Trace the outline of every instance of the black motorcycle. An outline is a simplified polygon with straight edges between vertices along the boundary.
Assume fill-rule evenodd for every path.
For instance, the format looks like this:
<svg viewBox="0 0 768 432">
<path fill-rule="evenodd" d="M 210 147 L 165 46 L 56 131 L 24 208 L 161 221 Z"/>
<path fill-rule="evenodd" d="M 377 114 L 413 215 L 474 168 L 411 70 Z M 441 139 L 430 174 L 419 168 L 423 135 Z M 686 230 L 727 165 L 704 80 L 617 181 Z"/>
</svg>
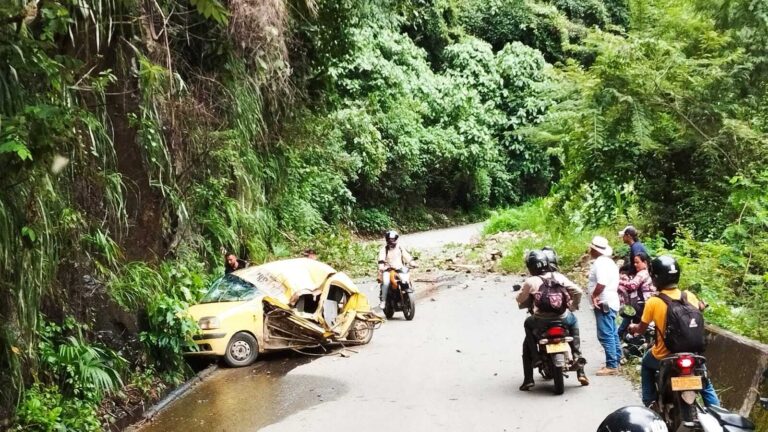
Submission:
<svg viewBox="0 0 768 432">
<path fill-rule="evenodd" d="M 404 267 L 398 270 L 390 268 L 383 273 L 383 277 L 390 277 L 390 288 L 385 302 L 384 313 L 387 319 L 391 319 L 396 311 L 402 311 L 406 320 L 412 320 L 415 315 L 415 303 L 413 286 L 410 280 L 408 267 Z"/>
<path fill-rule="evenodd" d="M 622 349 L 624 358 L 628 359 L 633 358 L 641 359 L 648 350 L 652 348 L 655 342 L 655 327 L 649 325 L 643 334 L 634 335 L 625 330 L 620 336 L 622 343 Z M 633 320 L 637 317 L 638 313 L 634 307 L 625 305 L 620 311 L 620 316 L 623 318 Z"/>
<path fill-rule="evenodd" d="M 713 406 L 703 407 L 696 400 L 699 393 L 703 388 L 706 378 L 706 357 L 691 353 L 678 353 L 662 359 L 656 382 L 658 394 L 657 404 L 655 408 L 659 414 L 666 422 L 670 431 L 685 432 L 750 432 L 756 429 L 754 424 L 748 419 L 720 407 Z"/>
<path fill-rule="evenodd" d="M 569 334 L 567 328 L 563 325 L 562 321 L 556 320 L 544 323 L 537 335 L 539 356 L 542 361 L 538 368 L 540 374 L 546 379 L 552 379 L 554 386 L 554 392 L 557 396 L 564 393 L 564 378 L 568 377 L 567 372 L 572 371 L 576 371 L 586 364 L 586 360 L 581 357 L 574 359 L 570 346 L 573 339 Z"/>
</svg>

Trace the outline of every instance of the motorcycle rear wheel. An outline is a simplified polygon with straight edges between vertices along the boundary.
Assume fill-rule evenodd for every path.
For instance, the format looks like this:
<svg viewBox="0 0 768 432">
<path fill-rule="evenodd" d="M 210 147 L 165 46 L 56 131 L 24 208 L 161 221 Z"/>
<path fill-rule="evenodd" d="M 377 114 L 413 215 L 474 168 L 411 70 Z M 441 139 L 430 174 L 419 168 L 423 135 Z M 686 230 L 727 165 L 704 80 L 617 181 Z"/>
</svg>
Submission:
<svg viewBox="0 0 768 432">
<path fill-rule="evenodd" d="M 671 410 L 670 415 L 672 422 L 672 426 L 674 429 L 669 430 L 676 430 L 679 426 L 685 422 L 695 421 L 696 417 L 696 409 L 694 405 L 689 405 L 683 401 L 681 396 L 679 394 L 675 396 L 675 404 Z"/>
<path fill-rule="evenodd" d="M 415 315 L 415 302 L 410 294 L 404 293 L 403 296 L 403 303 L 402 307 L 405 319 L 409 321 L 413 319 Z"/>
<path fill-rule="evenodd" d="M 555 395 L 560 395 L 564 393 L 564 375 L 562 369 L 555 367 L 552 372 L 553 377 L 554 391 Z"/>
</svg>

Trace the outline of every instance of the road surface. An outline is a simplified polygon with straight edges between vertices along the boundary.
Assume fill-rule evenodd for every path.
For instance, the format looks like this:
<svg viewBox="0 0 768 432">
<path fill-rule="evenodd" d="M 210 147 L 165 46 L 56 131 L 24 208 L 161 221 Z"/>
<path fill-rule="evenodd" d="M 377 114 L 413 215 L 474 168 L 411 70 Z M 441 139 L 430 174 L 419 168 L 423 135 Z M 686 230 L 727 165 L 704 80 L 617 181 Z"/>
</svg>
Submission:
<svg viewBox="0 0 768 432">
<path fill-rule="evenodd" d="M 590 361 L 586 369 L 591 381 L 590 387 L 580 387 L 573 374 L 566 381 L 566 392 L 560 396 L 553 395 L 551 382 L 539 380 L 531 392 L 522 392 L 517 389 L 522 380 L 520 353 L 525 313 L 517 309 L 510 287 L 521 280 L 514 276 L 476 276 L 454 274 L 451 282 L 431 297 L 419 301 L 414 321 L 404 321 L 400 312 L 376 331 L 370 344 L 339 355 L 312 357 L 284 354 L 270 356 L 247 368 L 221 370 L 196 387 L 142 428 L 141 432 L 202 430 L 223 432 L 328 430 L 337 431 L 574 431 L 594 431 L 607 414 L 624 405 L 640 403 L 638 391 L 622 377 L 597 377 L 593 374 L 601 365 L 603 356 L 596 338 L 594 320 L 589 309 L 577 312 L 582 330 L 584 355 Z M 439 241 L 456 242 L 447 238 L 474 235 L 478 227 L 458 232 L 441 233 Z M 436 247 L 427 234 L 414 237 L 424 247 Z"/>
</svg>

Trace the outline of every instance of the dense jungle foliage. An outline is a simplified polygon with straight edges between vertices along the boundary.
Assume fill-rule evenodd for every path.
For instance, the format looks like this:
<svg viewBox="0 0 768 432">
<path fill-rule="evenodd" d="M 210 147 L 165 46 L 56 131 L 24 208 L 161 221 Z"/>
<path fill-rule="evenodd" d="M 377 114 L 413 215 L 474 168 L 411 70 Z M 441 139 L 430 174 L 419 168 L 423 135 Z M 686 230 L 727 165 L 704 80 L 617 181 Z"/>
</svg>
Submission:
<svg viewBox="0 0 768 432">
<path fill-rule="evenodd" d="M 189 371 L 181 357 L 197 327 L 179 314 L 221 269 L 223 250 L 232 250 L 253 262 L 290 255 L 313 246 L 322 258 L 341 267 L 366 260 L 369 252 L 354 242 L 350 231 L 376 233 L 390 226 L 421 228 L 446 223 L 449 218 L 551 194 L 546 218 L 554 227 L 587 233 L 628 220 L 656 237 L 659 247 L 673 247 L 694 271 L 691 279 L 713 302 L 717 322 L 764 340 L 768 337 L 754 323 L 766 315 L 768 243 L 761 234 L 768 228 L 767 165 L 768 4 L 756 0 L 3 0 L 0 4 L 0 414 L 21 430 L 98 430 L 122 416 L 120 409 L 184 378 Z"/>
</svg>

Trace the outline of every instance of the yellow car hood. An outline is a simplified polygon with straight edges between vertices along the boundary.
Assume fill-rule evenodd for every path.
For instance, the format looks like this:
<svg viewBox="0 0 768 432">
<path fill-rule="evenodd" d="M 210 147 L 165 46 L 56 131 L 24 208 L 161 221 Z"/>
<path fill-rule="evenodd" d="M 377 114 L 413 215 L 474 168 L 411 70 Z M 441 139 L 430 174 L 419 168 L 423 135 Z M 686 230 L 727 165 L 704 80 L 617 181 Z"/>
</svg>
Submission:
<svg viewBox="0 0 768 432">
<path fill-rule="evenodd" d="M 251 301 L 229 302 L 223 302 L 207 303 L 194 305 L 188 308 L 188 311 L 192 318 L 197 321 L 204 317 L 208 317 L 215 316 L 224 319 L 229 316 L 237 313 L 250 303 L 256 302 L 258 304 L 261 300 L 249 300 Z"/>
</svg>

